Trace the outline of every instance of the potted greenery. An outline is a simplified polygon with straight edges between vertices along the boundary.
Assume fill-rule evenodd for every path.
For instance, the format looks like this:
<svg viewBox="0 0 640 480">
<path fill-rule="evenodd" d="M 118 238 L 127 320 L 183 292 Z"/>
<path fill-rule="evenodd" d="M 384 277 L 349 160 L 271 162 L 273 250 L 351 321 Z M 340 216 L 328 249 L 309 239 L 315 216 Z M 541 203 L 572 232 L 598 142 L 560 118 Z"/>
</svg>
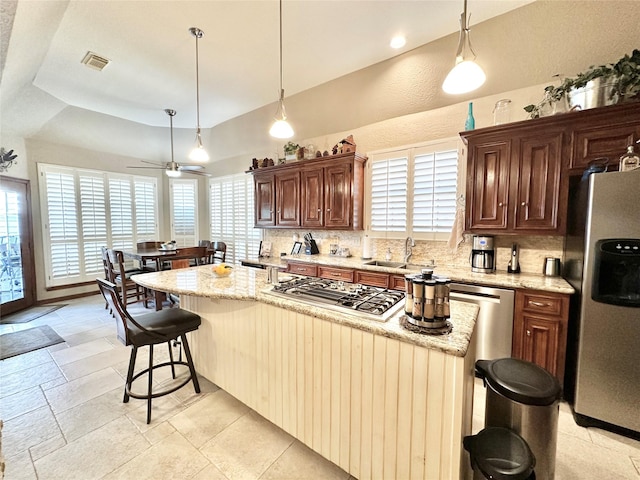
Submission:
<svg viewBox="0 0 640 480">
<path fill-rule="evenodd" d="M 543 100 L 535 105 L 529 105 L 523 108 L 533 118 L 566 111 L 568 103 L 571 108 L 591 108 L 640 98 L 640 50 L 635 49 L 631 56 L 625 55 L 615 63 L 590 67 L 587 71 L 579 73 L 575 78 L 565 78 L 559 86 L 550 85 L 546 87 Z"/>
<path fill-rule="evenodd" d="M 298 144 L 293 142 L 289 141 L 284 146 L 285 157 L 286 161 L 295 161 L 297 157 L 297 152 L 300 147 Z"/>
</svg>

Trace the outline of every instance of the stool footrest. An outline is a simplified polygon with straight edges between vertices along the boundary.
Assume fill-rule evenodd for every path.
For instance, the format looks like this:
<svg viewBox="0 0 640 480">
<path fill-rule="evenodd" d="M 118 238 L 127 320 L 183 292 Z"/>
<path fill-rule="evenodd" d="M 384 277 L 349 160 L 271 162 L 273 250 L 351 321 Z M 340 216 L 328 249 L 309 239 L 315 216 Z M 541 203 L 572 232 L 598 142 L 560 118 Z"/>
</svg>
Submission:
<svg viewBox="0 0 640 480">
<path fill-rule="evenodd" d="M 154 393 L 148 394 L 139 394 L 131 392 L 131 386 L 136 379 L 148 373 L 150 369 L 146 368 L 135 375 L 131 378 L 131 382 L 125 384 L 125 389 L 128 396 L 137 399 L 143 399 L 156 398 L 175 392 L 193 380 L 193 376 L 191 374 L 181 383 L 169 389 Z M 188 367 L 190 366 L 187 362 L 179 361 L 173 362 L 164 362 L 160 364 L 154 365 L 152 369 L 154 370 L 158 368 L 169 366 L 182 365 Z M 196 393 L 200 393 L 199 388 L 196 388 Z"/>
</svg>

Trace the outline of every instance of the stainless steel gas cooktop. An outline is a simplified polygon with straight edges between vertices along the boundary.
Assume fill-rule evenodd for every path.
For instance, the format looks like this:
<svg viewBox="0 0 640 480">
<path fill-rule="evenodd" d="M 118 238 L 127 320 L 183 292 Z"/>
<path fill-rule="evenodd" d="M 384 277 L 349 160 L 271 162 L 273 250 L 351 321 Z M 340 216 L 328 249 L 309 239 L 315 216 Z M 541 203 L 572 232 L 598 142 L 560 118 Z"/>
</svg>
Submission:
<svg viewBox="0 0 640 480">
<path fill-rule="evenodd" d="M 404 305 L 404 292 L 375 287 L 310 277 L 296 278 L 273 287 L 268 293 L 291 300 L 295 300 L 362 318 L 384 322 L 397 313 Z"/>
</svg>

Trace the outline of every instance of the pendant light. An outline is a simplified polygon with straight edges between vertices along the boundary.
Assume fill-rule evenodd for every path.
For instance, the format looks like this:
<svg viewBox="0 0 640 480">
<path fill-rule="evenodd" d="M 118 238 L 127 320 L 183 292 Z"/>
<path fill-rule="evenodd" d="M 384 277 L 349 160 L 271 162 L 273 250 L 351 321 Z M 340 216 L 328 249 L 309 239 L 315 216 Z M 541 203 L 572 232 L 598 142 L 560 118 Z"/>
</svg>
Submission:
<svg viewBox="0 0 640 480">
<path fill-rule="evenodd" d="M 180 177 L 181 173 L 179 169 L 177 164 L 174 159 L 174 153 L 173 130 L 173 117 L 176 113 L 176 111 L 172 109 L 165 109 L 165 114 L 166 112 L 170 119 L 170 127 L 171 149 L 171 161 L 167 167 L 165 171 L 166 175 L 173 178 Z"/>
<path fill-rule="evenodd" d="M 209 156 L 202 144 L 201 133 L 199 107 L 200 100 L 199 93 L 199 63 L 198 40 L 204 35 L 203 31 L 196 27 L 191 27 L 189 30 L 196 40 L 196 104 L 197 118 L 196 141 L 195 147 L 192 150 L 189 155 L 189 159 L 196 162 L 209 162 Z"/>
<path fill-rule="evenodd" d="M 452 94 L 461 94 L 470 92 L 480 87 L 486 81 L 486 75 L 480 66 L 474 62 L 476 55 L 471 45 L 469 22 L 467 16 L 467 0 L 464 0 L 464 10 L 461 15 L 460 24 L 461 29 L 456 57 L 456 64 L 446 77 L 442 86 L 443 90 L 447 93 Z M 469 60 L 468 57 L 467 47 L 469 52 L 474 56 Z"/>
<path fill-rule="evenodd" d="M 269 132 L 271 136 L 282 139 L 291 138 L 294 134 L 293 130 L 287 121 L 286 113 L 284 103 L 283 74 L 282 49 L 282 0 L 279 1 L 279 41 L 280 81 L 280 95 L 278 103 L 278 107 L 276 114 L 275 121 L 271 127 Z"/>
</svg>

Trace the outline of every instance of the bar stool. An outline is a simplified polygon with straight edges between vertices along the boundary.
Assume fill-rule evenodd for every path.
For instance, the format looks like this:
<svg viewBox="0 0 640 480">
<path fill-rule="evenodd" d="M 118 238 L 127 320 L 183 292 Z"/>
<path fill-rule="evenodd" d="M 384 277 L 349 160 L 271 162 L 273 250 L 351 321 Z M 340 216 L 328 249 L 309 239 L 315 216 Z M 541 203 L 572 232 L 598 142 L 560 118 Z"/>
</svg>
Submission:
<svg viewBox="0 0 640 480">
<path fill-rule="evenodd" d="M 200 393 L 200 388 L 187 339 L 186 333 L 197 330 L 201 323 L 201 317 L 195 314 L 178 308 L 167 309 L 134 317 L 129 314 L 123 304 L 115 284 L 98 278 L 97 282 L 101 292 L 117 320 L 117 337 L 123 344 L 132 346 L 125 387 L 123 403 L 127 403 L 130 397 L 147 400 L 147 424 L 150 424 L 152 399 L 175 392 L 192 381 L 196 393 Z M 170 366 L 172 371 L 172 376 L 175 380 L 175 365 L 183 365 L 188 367 L 190 373 L 188 377 L 178 385 L 159 392 L 153 392 L 153 369 Z M 134 375 L 134 370 L 138 347 L 149 346 L 149 360 L 148 367 Z M 168 343 L 170 361 L 153 365 L 153 345 Z M 148 386 L 146 394 L 136 394 L 131 391 L 132 384 L 136 379 L 148 373 Z M 186 363 L 181 360 L 174 361 L 171 345 L 171 341 L 177 341 L 178 337 L 185 353 Z"/>
</svg>

